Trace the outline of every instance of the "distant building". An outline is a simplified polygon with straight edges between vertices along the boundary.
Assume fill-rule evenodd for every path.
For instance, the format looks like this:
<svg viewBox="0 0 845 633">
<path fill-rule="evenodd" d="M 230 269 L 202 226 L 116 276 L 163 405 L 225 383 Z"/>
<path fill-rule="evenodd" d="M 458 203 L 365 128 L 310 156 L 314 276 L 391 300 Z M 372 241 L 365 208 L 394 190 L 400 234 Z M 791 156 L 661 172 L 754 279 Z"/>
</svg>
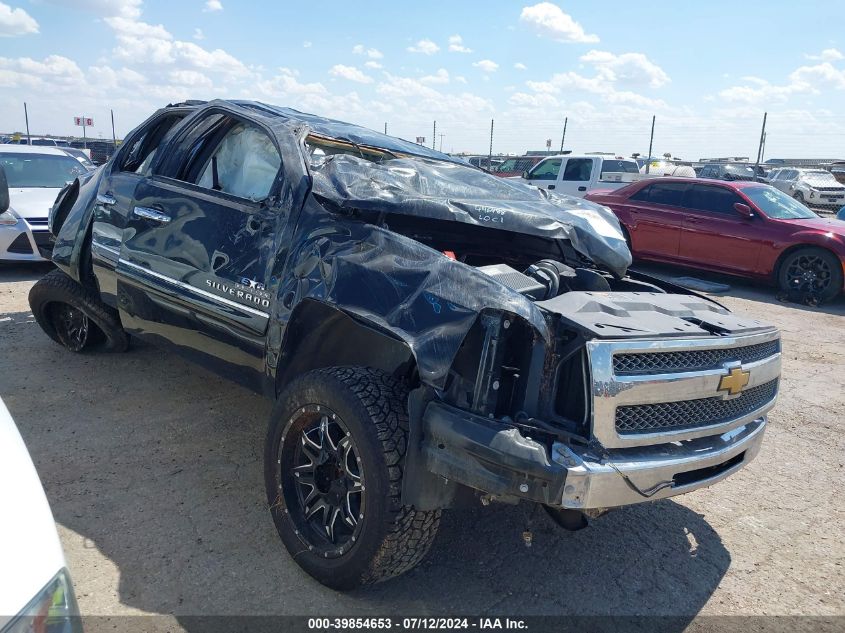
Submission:
<svg viewBox="0 0 845 633">
<path fill-rule="evenodd" d="M 768 166 L 782 166 L 805 167 L 815 167 L 828 166 L 833 163 L 842 162 L 843 159 L 834 158 L 822 159 L 809 158 L 795 159 L 769 158 L 764 162 Z"/>
<path fill-rule="evenodd" d="M 749 162 L 749 157 L 721 157 L 719 158 L 700 158 L 698 162 L 703 163 L 728 163 Z"/>
</svg>

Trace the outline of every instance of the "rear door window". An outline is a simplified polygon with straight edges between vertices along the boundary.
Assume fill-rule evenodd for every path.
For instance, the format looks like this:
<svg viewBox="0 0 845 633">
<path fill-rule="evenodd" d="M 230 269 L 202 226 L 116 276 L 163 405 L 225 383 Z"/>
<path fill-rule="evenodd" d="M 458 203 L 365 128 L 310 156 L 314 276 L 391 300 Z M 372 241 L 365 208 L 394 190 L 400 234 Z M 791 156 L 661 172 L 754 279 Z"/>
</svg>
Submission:
<svg viewBox="0 0 845 633">
<path fill-rule="evenodd" d="M 167 134 L 177 123 L 181 121 L 184 115 L 172 115 L 164 117 L 158 121 L 154 122 L 137 136 L 129 141 L 130 145 L 122 152 L 117 164 L 117 170 L 138 173 L 144 175 L 149 175 L 151 165 L 159 147 Z"/>
<path fill-rule="evenodd" d="M 665 182 L 661 183 L 653 183 L 645 187 L 631 197 L 632 200 L 636 200 L 653 204 L 658 204 L 670 206 L 682 206 L 684 194 L 689 185 L 687 183 L 673 182 Z"/>
<path fill-rule="evenodd" d="M 733 204 L 742 201 L 733 191 L 727 188 L 709 185 L 692 184 L 686 194 L 684 200 L 683 206 L 692 210 L 716 214 L 730 214 L 735 215 Z"/>
<path fill-rule="evenodd" d="M 186 146 L 185 154 L 178 163 L 166 165 L 163 174 L 205 188 L 255 202 L 265 199 L 269 196 L 281 166 L 281 158 L 275 143 L 265 131 L 255 125 L 225 114 L 211 113 L 196 123 L 181 142 Z"/>
<path fill-rule="evenodd" d="M 563 181 L 572 181 L 585 182 L 590 180 L 592 171 L 593 161 L 592 159 L 571 158 L 567 160 L 563 175 Z"/>
</svg>

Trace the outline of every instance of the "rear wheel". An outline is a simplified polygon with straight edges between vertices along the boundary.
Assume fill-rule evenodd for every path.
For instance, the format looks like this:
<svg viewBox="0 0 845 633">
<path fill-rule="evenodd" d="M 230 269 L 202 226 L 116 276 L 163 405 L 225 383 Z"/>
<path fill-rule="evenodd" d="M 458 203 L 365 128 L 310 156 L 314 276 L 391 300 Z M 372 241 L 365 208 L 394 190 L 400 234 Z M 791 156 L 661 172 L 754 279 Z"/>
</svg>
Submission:
<svg viewBox="0 0 845 633">
<path fill-rule="evenodd" d="M 778 279 L 779 285 L 783 290 L 803 292 L 812 294 L 822 301 L 826 301 L 835 298 L 843 288 L 843 267 L 838 258 L 828 251 L 814 247 L 807 247 L 792 252 L 784 259 L 779 269 Z"/>
<path fill-rule="evenodd" d="M 103 303 L 95 293 L 85 288 L 60 270 L 56 269 L 50 272 L 33 286 L 29 294 L 29 302 L 35 319 L 48 336 L 71 351 L 80 352 L 95 349 L 113 352 L 122 352 L 128 348 L 128 335 L 123 329 L 116 311 Z"/>
<path fill-rule="evenodd" d="M 420 511 L 401 503 L 401 489 L 408 428 L 406 408 L 407 392 L 400 382 L 382 372 L 364 368 L 330 368 L 307 373 L 290 384 L 280 396 L 270 421 L 265 450 L 265 478 L 271 513 L 283 543 L 298 564 L 321 583 L 337 589 L 348 589 L 394 577 L 414 567 L 428 551 L 439 525 L 440 511 Z"/>
</svg>

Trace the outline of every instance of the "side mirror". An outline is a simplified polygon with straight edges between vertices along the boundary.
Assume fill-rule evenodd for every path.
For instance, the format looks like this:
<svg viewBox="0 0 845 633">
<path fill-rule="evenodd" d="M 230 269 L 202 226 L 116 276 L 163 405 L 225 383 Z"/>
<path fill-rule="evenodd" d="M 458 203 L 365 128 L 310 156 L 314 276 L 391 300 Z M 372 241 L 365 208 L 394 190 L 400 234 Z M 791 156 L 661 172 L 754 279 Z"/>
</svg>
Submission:
<svg viewBox="0 0 845 633">
<path fill-rule="evenodd" d="M 733 205 L 736 212 L 745 217 L 749 218 L 754 216 L 753 212 L 749 205 L 742 203 L 738 202 Z"/>
<path fill-rule="evenodd" d="M 1 164 L 0 166 L 0 214 L 4 213 L 10 208 L 10 202 L 8 182 L 5 170 Z"/>
<path fill-rule="evenodd" d="M 524 170 L 522 173 L 522 178 L 528 180 L 529 178 L 529 174 L 528 170 Z"/>
</svg>

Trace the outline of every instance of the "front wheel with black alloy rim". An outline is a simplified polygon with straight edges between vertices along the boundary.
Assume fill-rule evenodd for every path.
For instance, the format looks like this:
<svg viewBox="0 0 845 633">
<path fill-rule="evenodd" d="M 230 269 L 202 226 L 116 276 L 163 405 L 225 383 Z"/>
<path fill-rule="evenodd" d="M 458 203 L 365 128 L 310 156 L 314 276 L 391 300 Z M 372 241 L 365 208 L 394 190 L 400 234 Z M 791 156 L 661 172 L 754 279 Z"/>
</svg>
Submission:
<svg viewBox="0 0 845 633">
<path fill-rule="evenodd" d="M 312 371 L 296 379 L 281 393 L 272 414 L 265 447 L 265 480 L 271 513 L 281 539 L 296 562 L 319 582 L 336 589 L 349 589 L 399 575 L 415 566 L 427 552 L 439 527 L 440 511 L 421 511 L 401 503 L 402 473 L 408 433 L 407 391 L 400 381 L 382 372 L 368 368 L 340 367 Z"/>
<path fill-rule="evenodd" d="M 786 291 L 796 291 L 811 294 L 821 301 L 827 301 L 836 297 L 843 290 L 843 264 L 833 253 L 817 247 L 800 248 L 786 256 L 779 268 L 778 279 L 779 286 Z"/>
<path fill-rule="evenodd" d="M 122 352 L 128 348 L 129 338 L 122 326 L 117 311 L 102 302 L 95 292 L 83 286 L 60 270 L 56 269 L 48 273 L 31 288 L 28 296 L 30 307 L 37 322 L 48 336 L 72 352 L 98 350 L 112 352 Z"/>
</svg>

